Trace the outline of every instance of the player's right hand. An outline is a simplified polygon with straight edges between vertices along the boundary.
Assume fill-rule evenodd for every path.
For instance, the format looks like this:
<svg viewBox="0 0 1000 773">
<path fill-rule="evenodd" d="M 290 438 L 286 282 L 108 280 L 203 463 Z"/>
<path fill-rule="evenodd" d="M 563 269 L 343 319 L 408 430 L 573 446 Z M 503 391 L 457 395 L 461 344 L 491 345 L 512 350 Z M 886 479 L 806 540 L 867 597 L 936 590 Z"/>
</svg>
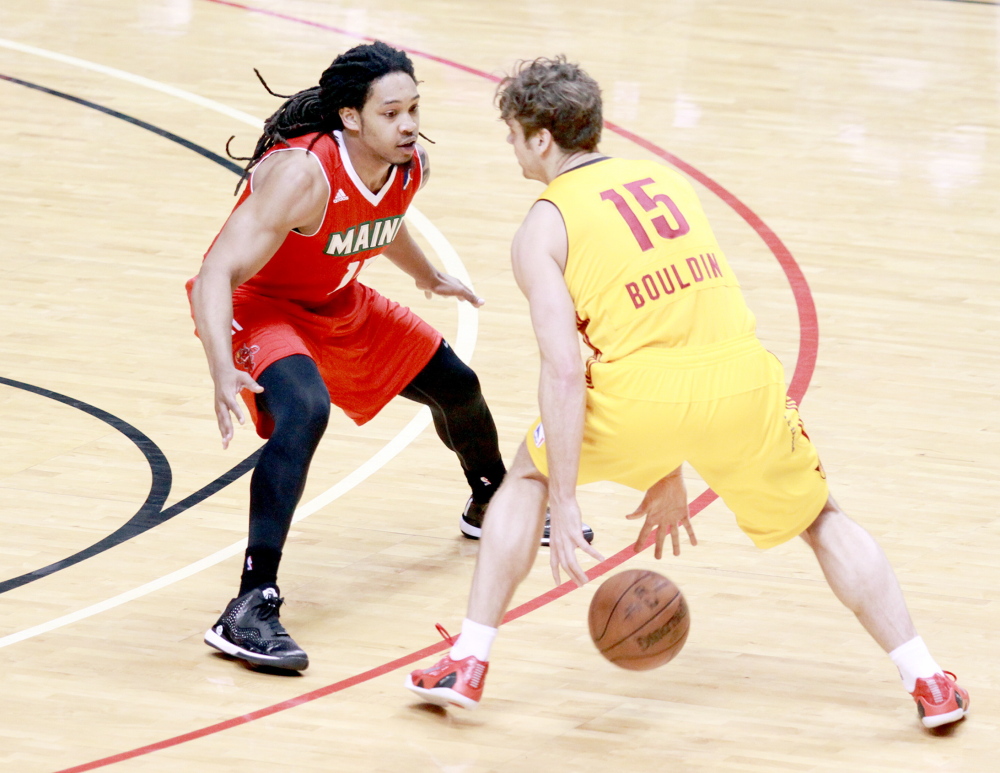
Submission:
<svg viewBox="0 0 1000 773">
<path fill-rule="evenodd" d="M 686 490 L 680 466 L 648 489 L 642 502 L 634 512 L 625 517 L 629 519 L 646 518 L 633 549 L 637 553 L 644 549 L 651 534 L 655 531 L 656 538 L 655 559 L 661 559 L 667 532 L 671 535 L 673 554 L 676 556 L 680 554 L 679 526 L 683 525 L 687 533 L 690 544 L 694 547 L 698 542 L 690 522 Z"/>
<path fill-rule="evenodd" d="M 227 448 L 234 435 L 234 429 L 230 414 L 235 415 L 240 425 L 245 424 L 245 417 L 239 399 L 240 390 L 246 389 L 255 393 L 260 393 L 265 390 L 247 373 L 234 367 L 230 367 L 222 373 L 214 376 L 215 388 L 215 410 L 223 448 Z"/>
<path fill-rule="evenodd" d="M 550 565 L 554 579 L 557 585 L 561 584 L 560 568 L 564 569 L 578 586 L 584 585 L 589 579 L 577 560 L 575 549 L 581 549 L 599 562 L 605 561 L 604 557 L 584 539 L 582 525 L 582 516 L 577 502 L 573 500 L 560 504 L 550 501 Z"/>
</svg>

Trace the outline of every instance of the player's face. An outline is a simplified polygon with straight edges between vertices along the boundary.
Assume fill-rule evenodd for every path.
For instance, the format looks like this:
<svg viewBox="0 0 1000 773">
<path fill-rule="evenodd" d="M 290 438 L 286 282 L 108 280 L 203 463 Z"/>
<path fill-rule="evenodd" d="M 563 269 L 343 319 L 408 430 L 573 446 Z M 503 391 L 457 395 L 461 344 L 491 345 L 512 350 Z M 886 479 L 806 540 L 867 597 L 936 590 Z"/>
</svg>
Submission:
<svg viewBox="0 0 1000 773">
<path fill-rule="evenodd" d="M 530 142 L 526 140 L 523 128 L 517 120 L 511 119 L 506 121 L 509 131 L 507 142 L 512 145 L 517 160 L 522 169 L 523 176 L 528 179 L 544 180 L 539 173 L 540 160 L 536 150 Z"/>
<path fill-rule="evenodd" d="M 419 127 L 419 96 L 416 83 L 407 73 L 396 72 L 386 75 L 374 82 L 361 112 L 359 137 L 372 151 L 384 161 L 391 164 L 404 164 L 411 160 L 415 151 Z"/>
</svg>

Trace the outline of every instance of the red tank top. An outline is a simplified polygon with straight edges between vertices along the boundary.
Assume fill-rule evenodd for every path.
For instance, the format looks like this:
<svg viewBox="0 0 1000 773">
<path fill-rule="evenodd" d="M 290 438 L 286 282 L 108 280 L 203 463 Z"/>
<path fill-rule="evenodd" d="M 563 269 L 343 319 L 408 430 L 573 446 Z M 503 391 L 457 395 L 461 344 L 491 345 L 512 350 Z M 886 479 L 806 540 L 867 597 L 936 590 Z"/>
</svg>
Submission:
<svg viewBox="0 0 1000 773">
<path fill-rule="evenodd" d="M 372 193 L 356 174 L 339 132 L 321 135 L 310 148 L 317 134 L 313 133 L 290 139 L 287 144 L 270 149 L 265 156 L 295 148 L 305 148 L 319 160 L 329 185 L 330 193 L 321 226 L 312 236 L 291 231 L 269 262 L 255 275 L 237 289 L 234 298 L 245 293 L 292 300 L 307 308 L 314 308 L 325 304 L 334 294 L 355 282 L 360 271 L 391 244 L 401 226 L 403 217 L 421 183 L 422 170 L 417 153 L 408 164 L 391 167 L 388 179 L 378 193 Z M 236 208 L 252 193 L 253 175 Z"/>
</svg>

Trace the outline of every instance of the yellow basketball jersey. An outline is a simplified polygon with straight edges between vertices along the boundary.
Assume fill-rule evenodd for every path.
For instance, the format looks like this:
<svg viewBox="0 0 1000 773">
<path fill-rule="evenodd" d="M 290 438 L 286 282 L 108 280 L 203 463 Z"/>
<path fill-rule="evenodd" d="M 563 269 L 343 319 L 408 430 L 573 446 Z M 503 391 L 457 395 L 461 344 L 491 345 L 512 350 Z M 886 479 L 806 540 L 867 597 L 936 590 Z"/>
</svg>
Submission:
<svg viewBox="0 0 1000 773">
<path fill-rule="evenodd" d="M 553 181 L 539 198 L 553 203 L 560 211 L 568 233 L 568 258 L 564 276 L 577 312 L 580 330 L 598 362 L 610 363 L 642 350 L 695 350 L 753 336 L 756 322 L 745 302 L 738 283 L 712 231 L 694 189 L 682 175 L 656 162 L 607 158 L 566 172 Z"/>
</svg>

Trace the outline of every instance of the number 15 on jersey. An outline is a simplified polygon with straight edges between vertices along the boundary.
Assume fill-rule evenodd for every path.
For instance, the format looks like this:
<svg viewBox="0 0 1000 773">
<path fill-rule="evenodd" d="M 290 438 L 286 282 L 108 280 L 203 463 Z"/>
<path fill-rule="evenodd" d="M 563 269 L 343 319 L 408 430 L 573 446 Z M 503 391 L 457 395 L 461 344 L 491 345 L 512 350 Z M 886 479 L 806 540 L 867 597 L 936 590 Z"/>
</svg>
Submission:
<svg viewBox="0 0 1000 773">
<path fill-rule="evenodd" d="M 690 226 L 672 199 L 663 193 L 649 194 L 644 188 L 655 183 L 651 177 L 642 180 L 626 183 L 622 185 L 644 212 L 653 212 L 663 207 L 668 212 L 651 218 L 650 222 L 659 236 L 665 239 L 673 239 L 687 234 L 690 230 Z M 642 251 L 646 251 L 653 248 L 653 243 L 643 224 L 626 197 L 614 188 L 600 192 L 601 199 L 612 202 L 621 216 L 625 221 Z"/>
</svg>

